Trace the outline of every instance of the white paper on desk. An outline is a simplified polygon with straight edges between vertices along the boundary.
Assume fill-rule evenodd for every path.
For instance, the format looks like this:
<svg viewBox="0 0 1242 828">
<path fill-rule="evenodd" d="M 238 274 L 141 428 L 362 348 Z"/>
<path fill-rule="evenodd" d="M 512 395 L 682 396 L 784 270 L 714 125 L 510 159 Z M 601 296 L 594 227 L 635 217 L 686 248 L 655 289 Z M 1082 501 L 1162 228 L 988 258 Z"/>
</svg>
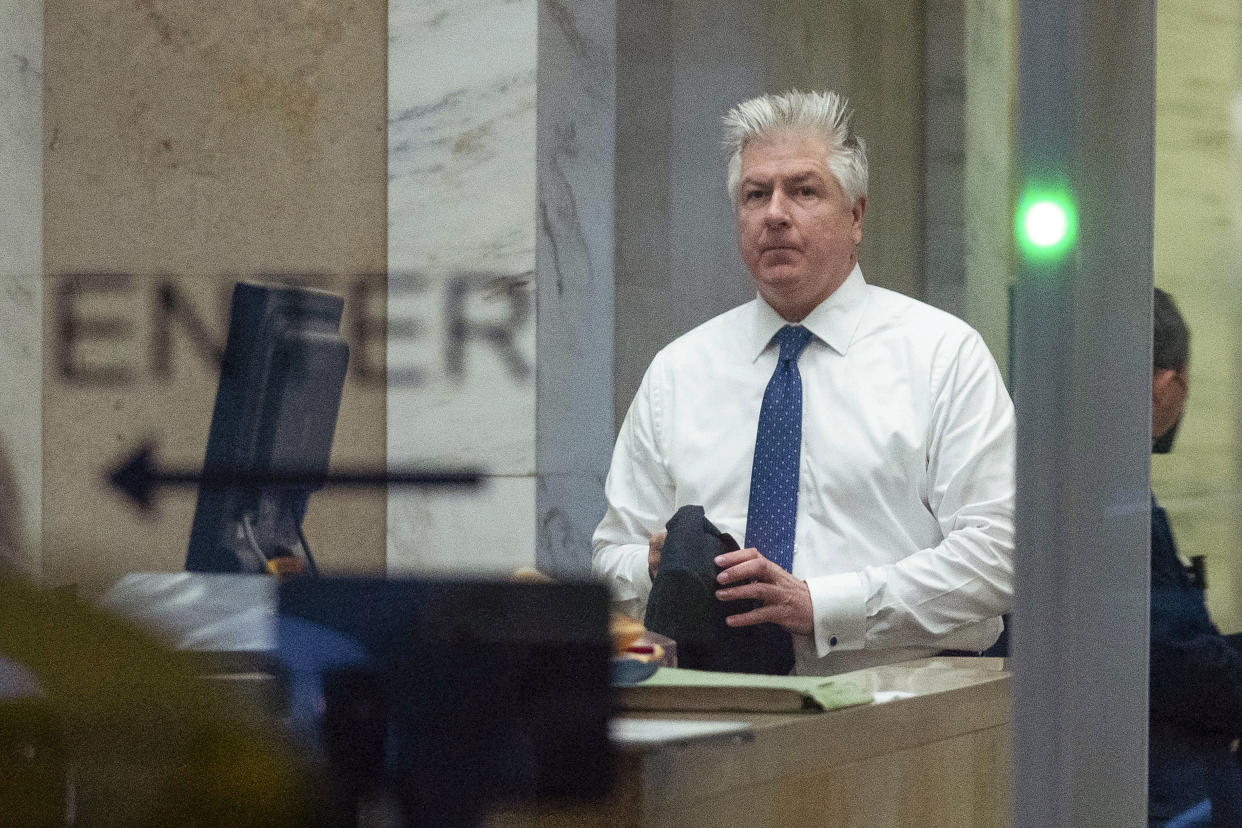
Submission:
<svg viewBox="0 0 1242 828">
<path fill-rule="evenodd" d="M 753 737 L 750 726 L 747 722 L 722 720 L 692 721 L 675 719 L 642 719 L 618 717 L 610 721 L 610 739 L 616 747 L 650 747 L 704 741 L 723 737 L 748 741 Z"/>
<path fill-rule="evenodd" d="M 913 698 L 916 694 L 912 692 L 897 690 L 878 690 L 874 692 L 873 704 L 880 704 L 907 698 Z"/>
</svg>

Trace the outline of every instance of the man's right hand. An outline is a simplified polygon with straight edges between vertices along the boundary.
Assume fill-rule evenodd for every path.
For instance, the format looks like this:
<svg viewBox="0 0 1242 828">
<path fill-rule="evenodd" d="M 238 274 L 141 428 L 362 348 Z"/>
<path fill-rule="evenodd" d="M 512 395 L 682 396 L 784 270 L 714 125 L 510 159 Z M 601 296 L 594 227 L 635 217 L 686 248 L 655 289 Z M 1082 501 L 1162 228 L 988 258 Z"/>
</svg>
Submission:
<svg viewBox="0 0 1242 828">
<path fill-rule="evenodd" d="M 661 531 L 649 537 L 649 546 L 648 563 L 649 575 L 653 581 L 658 573 L 659 563 L 662 549 L 667 535 L 667 531 Z"/>
</svg>

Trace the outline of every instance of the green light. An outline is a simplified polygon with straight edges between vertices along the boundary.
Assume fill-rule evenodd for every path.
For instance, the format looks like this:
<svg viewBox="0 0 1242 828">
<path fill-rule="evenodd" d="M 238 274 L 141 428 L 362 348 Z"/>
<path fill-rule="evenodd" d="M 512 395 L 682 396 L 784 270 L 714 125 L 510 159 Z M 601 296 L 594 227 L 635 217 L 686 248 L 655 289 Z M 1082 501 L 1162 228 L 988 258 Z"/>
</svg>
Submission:
<svg viewBox="0 0 1242 828">
<path fill-rule="evenodd" d="M 1024 220 L 1024 229 L 1027 239 L 1037 247 L 1045 248 L 1055 246 L 1065 238 L 1068 227 L 1068 220 L 1065 210 L 1059 205 L 1050 201 L 1041 201 L 1028 207 Z"/>
<path fill-rule="evenodd" d="M 1077 213 L 1072 199 L 1066 191 L 1030 190 L 1023 197 L 1016 218 L 1016 232 L 1019 244 L 1026 257 L 1034 259 L 1048 259 L 1059 258 L 1073 246 L 1077 230 Z"/>
</svg>

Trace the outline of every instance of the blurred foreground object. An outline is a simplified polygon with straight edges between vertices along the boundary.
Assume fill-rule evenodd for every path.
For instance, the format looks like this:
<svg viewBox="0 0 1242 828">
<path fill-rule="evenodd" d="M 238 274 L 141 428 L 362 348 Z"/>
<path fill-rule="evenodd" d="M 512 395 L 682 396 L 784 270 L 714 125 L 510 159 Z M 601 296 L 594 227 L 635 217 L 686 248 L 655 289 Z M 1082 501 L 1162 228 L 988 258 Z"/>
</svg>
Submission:
<svg viewBox="0 0 1242 828">
<path fill-rule="evenodd" d="M 18 506 L 20 501 L 14 476 L 3 442 L 0 442 L 0 577 L 5 577 L 8 572 L 21 571 L 28 565 L 21 539 L 21 517 Z"/>
<path fill-rule="evenodd" d="M 0 653 L 29 669 L 46 695 L 43 703 L 27 701 L 25 721 L 49 739 L 52 752 L 62 722 L 64 759 L 74 780 L 78 824 L 97 826 L 235 825 L 314 826 L 313 773 L 254 710 L 197 678 L 190 657 L 161 648 L 136 628 L 61 593 L 45 591 L 19 580 L 0 578 Z M 2 805 L 27 808 L 32 821 L 48 802 L 8 800 Z M 50 824 L 23 820 L 20 815 L 0 810 L 2 824 Z M 22 709 L 7 707 L 9 715 L 22 717 Z"/>
<path fill-rule="evenodd" d="M 608 596 L 603 585 L 547 582 L 460 581 L 343 577 L 272 579 L 261 575 L 183 572 L 126 574 L 101 600 L 105 609 L 143 627 L 211 673 L 212 682 L 226 682 L 281 719 L 300 756 L 326 773 L 318 805 L 332 825 L 472 825 L 494 803 L 579 801 L 603 796 L 612 774 L 606 724 L 612 709 L 609 667 Z"/>
<path fill-rule="evenodd" d="M 612 642 L 614 657 L 627 657 L 642 661 L 653 661 L 666 666 L 676 666 L 676 646 L 672 639 L 647 630 L 642 623 L 629 616 L 614 610 L 609 613 L 609 632 Z M 555 579 L 534 568 L 524 567 L 514 571 L 510 580 L 521 583 L 554 583 Z"/>
<path fill-rule="evenodd" d="M 647 632 L 641 623 L 623 614 L 613 611 L 610 616 L 609 628 L 613 643 L 614 655 L 620 655 L 624 653 L 641 638 Z"/>
<path fill-rule="evenodd" d="M 74 815 L 74 799 L 66 747 L 65 722 L 44 698 L 40 687 L 32 675 L 17 664 L 0 658 L 0 825 L 19 825 L 25 828 L 71 825 Z"/>
<path fill-rule="evenodd" d="M 603 585 L 591 583 L 537 583 L 332 577 L 288 579 L 279 585 L 278 652 L 291 686 L 289 708 L 291 727 L 321 749 L 341 798 L 336 812 L 361 814 L 370 802 L 393 802 L 407 826 L 476 826 L 491 807 L 519 803 L 547 805 L 596 803 L 609 793 L 614 769 L 607 724 L 612 711 L 609 661 L 608 592 Z"/>
</svg>

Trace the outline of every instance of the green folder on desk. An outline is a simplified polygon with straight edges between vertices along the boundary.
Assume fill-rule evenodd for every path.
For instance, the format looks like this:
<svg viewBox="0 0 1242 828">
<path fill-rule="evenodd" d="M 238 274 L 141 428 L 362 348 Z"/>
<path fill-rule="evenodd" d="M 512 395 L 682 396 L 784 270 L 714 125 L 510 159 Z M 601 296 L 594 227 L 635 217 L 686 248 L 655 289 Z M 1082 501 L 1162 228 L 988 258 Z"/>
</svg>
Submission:
<svg viewBox="0 0 1242 828">
<path fill-rule="evenodd" d="M 869 703 L 873 700 L 872 690 L 854 677 L 780 676 L 728 673 L 661 667 L 649 678 L 634 684 L 618 688 L 620 709 L 631 711 L 818 712 Z"/>
</svg>

